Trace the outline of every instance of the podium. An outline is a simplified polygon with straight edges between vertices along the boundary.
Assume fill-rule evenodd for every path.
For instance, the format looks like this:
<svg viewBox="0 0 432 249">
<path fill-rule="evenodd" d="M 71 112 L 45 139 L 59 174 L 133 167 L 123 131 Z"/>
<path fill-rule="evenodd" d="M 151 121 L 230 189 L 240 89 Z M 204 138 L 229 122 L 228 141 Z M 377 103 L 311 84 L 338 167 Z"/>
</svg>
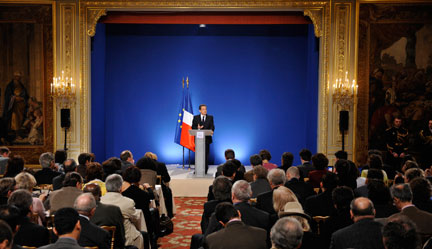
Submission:
<svg viewBox="0 0 432 249">
<path fill-rule="evenodd" d="M 189 130 L 189 134 L 193 136 L 195 136 L 195 172 L 196 176 L 200 177 L 204 177 L 205 175 L 205 137 L 207 136 L 211 136 L 213 131 L 211 130 Z"/>
</svg>

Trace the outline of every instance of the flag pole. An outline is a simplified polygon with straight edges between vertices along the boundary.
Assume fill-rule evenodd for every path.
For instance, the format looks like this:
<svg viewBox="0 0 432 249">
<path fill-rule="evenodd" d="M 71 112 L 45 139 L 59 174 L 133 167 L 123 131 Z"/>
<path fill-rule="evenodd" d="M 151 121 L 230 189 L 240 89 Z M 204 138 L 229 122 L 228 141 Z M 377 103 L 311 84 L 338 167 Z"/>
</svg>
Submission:
<svg viewBox="0 0 432 249">
<path fill-rule="evenodd" d="M 182 167 L 184 170 L 185 166 L 185 161 L 184 150 L 184 146 L 183 148 L 183 165 Z"/>
<path fill-rule="evenodd" d="M 183 154 L 182 169 L 186 168 L 185 167 L 185 159 L 184 150 L 184 146 L 182 146 L 183 150 Z M 184 88 L 184 78 L 182 78 L 182 88 Z"/>
</svg>

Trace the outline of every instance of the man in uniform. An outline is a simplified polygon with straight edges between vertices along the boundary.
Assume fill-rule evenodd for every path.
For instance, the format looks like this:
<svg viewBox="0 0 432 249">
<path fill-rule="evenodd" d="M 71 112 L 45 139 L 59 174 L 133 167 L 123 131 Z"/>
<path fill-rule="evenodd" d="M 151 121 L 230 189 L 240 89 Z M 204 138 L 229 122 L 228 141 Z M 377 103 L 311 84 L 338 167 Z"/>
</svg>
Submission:
<svg viewBox="0 0 432 249">
<path fill-rule="evenodd" d="M 395 170 L 400 171 L 401 165 L 403 159 L 407 153 L 408 147 L 408 131 L 402 127 L 402 119 L 399 117 L 395 117 L 393 120 L 393 126 L 387 129 L 385 136 L 386 140 L 386 144 L 388 152 L 387 160 L 389 164 L 393 166 Z"/>
</svg>

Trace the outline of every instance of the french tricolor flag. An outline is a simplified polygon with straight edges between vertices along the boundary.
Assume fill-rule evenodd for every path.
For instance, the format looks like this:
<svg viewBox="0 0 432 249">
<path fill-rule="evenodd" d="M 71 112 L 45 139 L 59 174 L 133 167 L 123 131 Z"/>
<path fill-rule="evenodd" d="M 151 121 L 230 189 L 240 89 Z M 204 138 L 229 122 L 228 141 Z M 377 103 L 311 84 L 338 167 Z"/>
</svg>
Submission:
<svg viewBox="0 0 432 249">
<path fill-rule="evenodd" d="M 176 143 L 189 149 L 195 152 L 195 147 L 194 136 L 189 135 L 189 130 L 192 130 L 193 111 L 191 99 L 189 91 L 188 84 L 186 90 L 183 86 L 182 101 L 180 109 L 178 115 L 177 125 L 176 129 L 175 142 Z"/>
</svg>

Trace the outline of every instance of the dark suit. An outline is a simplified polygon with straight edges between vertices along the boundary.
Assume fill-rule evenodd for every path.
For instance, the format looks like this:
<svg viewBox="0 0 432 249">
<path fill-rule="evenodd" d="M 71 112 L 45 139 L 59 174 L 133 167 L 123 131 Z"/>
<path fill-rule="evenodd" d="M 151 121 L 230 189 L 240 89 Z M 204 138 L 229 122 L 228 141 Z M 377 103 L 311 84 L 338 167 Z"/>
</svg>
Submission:
<svg viewBox="0 0 432 249">
<path fill-rule="evenodd" d="M 333 233 L 341 229 L 351 225 L 353 224 L 353 222 L 350 215 L 350 208 L 345 208 L 347 209 L 343 209 L 335 211 L 329 218 L 329 219 L 321 224 L 320 229 L 323 246 L 320 248 L 329 248 L 331 237 Z"/>
<path fill-rule="evenodd" d="M 257 249 L 263 249 L 267 248 L 266 239 L 267 235 L 266 231 L 260 228 L 249 226 L 240 221 L 232 221 L 227 224 L 225 228 L 207 236 L 204 248 L 215 249 L 236 249 L 240 248 Z"/>
<path fill-rule="evenodd" d="M 32 223 L 28 217 L 24 217 L 22 221 L 22 223 L 18 231 L 14 237 L 14 243 L 23 246 L 39 247 L 42 246 L 49 244 L 49 232 L 45 227 Z"/>
<path fill-rule="evenodd" d="M 271 189 L 273 190 L 261 194 L 257 196 L 257 200 L 256 207 L 257 208 L 266 212 L 270 214 L 276 214 L 276 213 L 273 206 L 273 193 L 274 189 Z"/>
<path fill-rule="evenodd" d="M 109 232 L 105 230 L 90 222 L 87 218 L 80 215 L 79 218 L 81 226 L 81 231 L 80 236 L 78 242 L 79 245 L 85 247 L 89 247 L 96 246 L 100 249 L 109 249 L 111 245 L 111 236 Z"/>
<path fill-rule="evenodd" d="M 61 174 L 53 178 L 52 182 L 53 186 L 53 190 L 57 190 L 63 187 L 63 183 L 65 176 L 65 174 Z"/>
<path fill-rule="evenodd" d="M 239 210 L 241 214 L 241 218 L 244 223 L 251 226 L 258 227 L 264 229 L 268 231 L 270 230 L 270 219 L 269 214 L 264 211 L 258 209 L 251 206 L 249 203 L 245 202 L 241 202 L 239 203 L 235 203 L 234 206 L 237 210 Z"/>
<path fill-rule="evenodd" d="M 36 180 L 37 184 L 52 184 L 53 182 L 53 178 L 61 174 L 62 173 L 54 171 L 50 168 L 43 168 L 35 173 L 34 176 Z"/>
<path fill-rule="evenodd" d="M 310 196 L 312 196 L 316 194 L 312 186 L 308 183 L 307 183 L 300 181 L 296 178 L 293 178 L 285 183 L 285 187 L 286 187 L 293 191 L 294 193 L 297 197 L 300 203 L 304 206 L 305 200 Z"/>
<path fill-rule="evenodd" d="M 304 209 L 306 213 L 312 217 L 315 216 L 330 216 L 331 214 L 335 212 L 335 210 L 332 198 L 332 192 L 331 190 L 327 190 L 322 193 L 315 196 L 315 195 L 308 197 L 305 202 Z"/>
<path fill-rule="evenodd" d="M 95 213 L 91 218 L 90 221 L 98 226 L 115 226 L 116 228 L 115 235 L 114 248 L 119 249 L 123 249 L 125 244 L 125 233 L 123 221 L 123 216 L 119 207 L 117 206 L 99 203 L 98 201 Z"/>
<path fill-rule="evenodd" d="M 149 234 L 153 234 L 151 233 L 155 231 L 151 225 L 151 220 L 150 205 L 151 199 L 155 198 L 154 197 L 154 195 L 151 191 L 151 195 L 150 193 L 140 189 L 140 188 L 135 185 L 130 185 L 127 189 L 122 192 L 122 195 L 128 197 L 133 200 L 134 200 L 135 204 L 135 208 L 140 209 L 141 209 L 144 215 L 148 230 Z"/>
<path fill-rule="evenodd" d="M 422 241 L 425 242 L 425 238 L 432 236 L 432 214 L 421 210 L 414 206 L 410 206 L 405 208 L 400 212 L 400 213 L 406 216 L 412 220 L 416 225 L 418 234 L 422 237 Z"/>
<path fill-rule="evenodd" d="M 80 249 L 84 249 L 83 247 L 79 246 L 76 240 L 71 238 L 59 238 L 55 243 L 45 246 L 38 248 L 41 249 Z"/>
<path fill-rule="evenodd" d="M 271 191 L 271 187 L 267 179 L 258 179 L 255 181 L 250 183 L 252 191 L 252 198 L 256 198 L 258 195 L 266 192 Z"/>
<path fill-rule="evenodd" d="M 368 195 L 368 186 L 366 185 L 364 185 L 359 187 L 355 189 L 354 188 L 354 193 L 355 197 L 366 197 L 367 199 Z"/>
<path fill-rule="evenodd" d="M 86 178 L 86 165 L 81 165 L 81 164 L 77 166 L 76 171 L 84 178 Z"/>
<path fill-rule="evenodd" d="M 216 206 L 220 203 L 225 201 L 212 200 L 204 203 L 204 205 L 202 217 L 200 225 L 201 226 L 201 230 L 203 234 L 205 233 L 207 228 L 209 224 L 209 222 L 211 215 L 214 213 Z M 230 198 L 229 200 L 224 200 L 227 202 L 231 202 Z"/>
<path fill-rule="evenodd" d="M 204 127 L 201 129 L 206 130 L 210 130 L 214 131 L 215 129 L 213 116 L 211 115 L 206 115 L 205 120 L 206 121 L 202 122 L 201 117 L 201 115 L 195 115 L 192 122 L 192 129 L 198 129 L 198 125 L 202 125 Z M 206 136 L 205 141 L 206 147 L 205 166 L 205 172 L 207 175 L 208 167 L 208 159 L 210 146 L 209 146 L 212 142 L 212 136 Z"/>
<path fill-rule="evenodd" d="M 381 230 L 383 224 L 377 222 L 370 218 L 365 218 L 349 226 L 334 232 L 332 236 L 330 245 L 330 249 L 342 249 L 346 248 L 367 249 L 384 249 Z"/>
<path fill-rule="evenodd" d="M 303 178 L 308 177 L 310 171 L 316 170 L 314 166 L 309 162 L 305 162 L 305 163 L 296 167 L 299 169 L 300 175 L 300 179 L 304 180 L 303 179 Z"/>
</svg>

